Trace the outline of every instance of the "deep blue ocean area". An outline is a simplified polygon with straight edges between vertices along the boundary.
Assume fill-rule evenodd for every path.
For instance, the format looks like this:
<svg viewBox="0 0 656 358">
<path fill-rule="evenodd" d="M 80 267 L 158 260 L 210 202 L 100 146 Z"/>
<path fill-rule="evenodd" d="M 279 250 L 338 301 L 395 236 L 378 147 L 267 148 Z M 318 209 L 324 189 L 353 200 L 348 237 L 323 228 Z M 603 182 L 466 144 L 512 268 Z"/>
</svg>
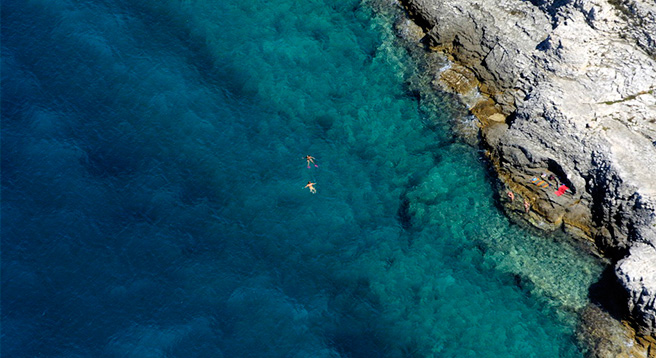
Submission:
<svg viewBox="0 0 656 358">
<path fill-rule="evenodd" d="M 2 0 L 2 259 L 2 357 L 500 357 L 583 357 L 585 350 L 575 339 L 580 310 L 588 303 L 588 288 L 600 276 L 601 264 L 557 237 L 537 235 L 509 222 L 499 207 L 482 151 L 454 136 L 453 123 L 467 118 L 449 96 L 437 94 L 424 101 L 409 84 L 422 70 L 394 33 L 395 2 L 367 0 Z M 304 155 L 315 156 L 318 167 L 305 165 Z M 304 187 L 308 181 L 316 182 L 316 195 Z"/>
</svg>

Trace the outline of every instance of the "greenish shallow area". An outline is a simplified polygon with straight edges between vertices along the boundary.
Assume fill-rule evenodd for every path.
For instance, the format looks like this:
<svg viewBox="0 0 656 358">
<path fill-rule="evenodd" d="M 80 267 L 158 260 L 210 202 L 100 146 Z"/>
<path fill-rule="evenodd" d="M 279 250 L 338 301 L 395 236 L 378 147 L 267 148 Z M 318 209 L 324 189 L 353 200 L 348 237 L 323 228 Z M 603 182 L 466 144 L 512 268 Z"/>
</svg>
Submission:
<svg viewBox="0 0 656 358">
<path fill-rule="evenodd" d="M 537 236 L 510 223 L 497 206 L 481 152 L 454 136 L 453 123 L 470 121 L 451 97 L 417 92 L 426 81 L 419 62 L 409 56 L 393 32 L 394 5 L 353 1 L 207 1 L 41 1 L 3 3 L 2 22 L 2 216 L 3 351 L 11 356 L 240 357 L 583 357 L 574 337 L 579 320 L 577 312 L 587 304 L 588 287 L 601 275 L 601 265 L 560 238 Z M 304 155 L 316 156 L 318 167 L 305 165 Z M 303 188 L 308 181 L 316 182 L 316 195 Z"/>
</svg>

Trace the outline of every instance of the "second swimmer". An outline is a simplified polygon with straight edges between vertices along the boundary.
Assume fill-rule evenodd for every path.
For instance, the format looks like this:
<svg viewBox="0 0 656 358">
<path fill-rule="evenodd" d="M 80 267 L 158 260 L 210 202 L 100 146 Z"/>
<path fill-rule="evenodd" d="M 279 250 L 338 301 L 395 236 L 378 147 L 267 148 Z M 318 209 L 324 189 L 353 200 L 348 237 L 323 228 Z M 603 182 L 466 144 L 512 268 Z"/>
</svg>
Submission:
<svg viewBox="0 0 656 358">
<path fill-rule="evenodd" d="M 310 181 L 308 181 L 308 184 L 303 188 L 309 188 L 310 192 L 313 194 L 317 193 L 316 192 L 316 188 L 315 190 L 314 185 L 317 184 Z"/>
</svg>

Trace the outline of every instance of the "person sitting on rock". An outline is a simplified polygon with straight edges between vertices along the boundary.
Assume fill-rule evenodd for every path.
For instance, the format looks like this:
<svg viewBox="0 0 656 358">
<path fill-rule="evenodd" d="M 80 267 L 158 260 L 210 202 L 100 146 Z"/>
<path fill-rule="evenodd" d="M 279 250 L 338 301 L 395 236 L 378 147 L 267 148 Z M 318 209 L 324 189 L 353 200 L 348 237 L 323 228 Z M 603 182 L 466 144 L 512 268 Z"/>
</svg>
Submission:
<svg viewBox="0 0 656 358">
<path fill-rule="evenodd" d="M 550 174 L 548 179 L 551 181 L 553 181 L 557 183 L 558 185 L 558 181 L 554 174 Z"/>
</svg>

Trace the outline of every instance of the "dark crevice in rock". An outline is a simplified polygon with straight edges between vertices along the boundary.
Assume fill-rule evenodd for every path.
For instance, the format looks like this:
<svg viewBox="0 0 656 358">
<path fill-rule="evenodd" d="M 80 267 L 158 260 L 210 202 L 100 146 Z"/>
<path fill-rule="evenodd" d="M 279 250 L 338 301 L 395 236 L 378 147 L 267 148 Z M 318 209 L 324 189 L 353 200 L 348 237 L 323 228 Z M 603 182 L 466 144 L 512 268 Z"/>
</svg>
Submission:
<svg viewBox="0 0 656 358">
<path fill-rule="evenodd" d="M 509 114 L 506 118 L 506 123 L 510 129 L 512 126 L 515 121 L 517 117 L 517 113 L 518 112 L 514 111 L 513 112 Z"/>
<path fill-rule="evenodd" d="M 549 34 L 546 39 L 539 43 L 536 47 L 536 49 L 543 52 L 548 50 L 552 48 L 551 43 L 551 37 Z"/>
<path fill-rule="evenodd" d="M 426 34 L 420 41 L 420 42 L 424 47 L 427 50 L 431 47 L 437 46 L 438 45 L 435 40 L 430 34 Z"/>
<path fill-rule="evenodd" d="M 617 278 L 614 271 L 614 265 L 608 265 L 604 270 L 598 282 L 589 287 L 588 296 L 592 303 L 602 308 L 617 320 L 621 320 L 625 319 L 629 316 L 629 312 L 626 303 L 628 301 L 629 297 Z"/>
<path fill-rule="evenodd" d="M 572 194 L 576 194 L 577 191 L 575 186 L 567 177 L 567 175 L 561 165 L 556 162 L 556 161 L 552 159 L 548 159 L 547 163 L 547 167 L 550 172 L 554 173 L 557 178 L 558 184 L 563 184 L 568 187 Z"/>
<path fill-rule="evenodd" d="M 432 26 L 430 22 L 427 18 L 423 17 L 423 11 L 420 11 L 415 5 L 413 1 L 409 0 L 400 0 L 401 5 L 405 10 L 408 17 L 416 24 L 422 28 L 427 30 L 431 28 Z"/>
<path fill-rule="evenodd" d="M 527 0 L 532 4 L 540 9 L 551 17 L 551 23 L 554 30 L 558 25 L 560 21 L 560 16 L 561 8 L 568 5 L 574 1 L 572 0 Z"/>
<path fill-rule="evenodd" d="M 626 241 L 619 238 L 625 237 L 628 229 L 626 225 L 627 219 L 623 214 L 624 208 L 621 203 L 616 203 L 613 198 L 619 197 L 614 186 L 621 181 L 610 169 L 609 163 L 603 160 L 599 160 L 597 156 L 593 154 L 593 164 L 596 169 L 586 179 L 586 190 L 591 196 L 591 204 L 590 208 L 592 217 L 592 222 L 597 229 L 594 239 L 596 244 L 606 257 L 616 261 L 626 255 L 628 249 Z"/>
<path fill-rule="evenodd" d="M 609 164 L 604 162 L 593 163 L 593 164 L 596 169 L 586 180 L 587 186 L 586 191 L 591 194 L 592 200 L 591 207 L 592 219 L 595 225 L 600 226 L 606 222 L 606 208 L 605 206 L 608 193 L 607 181 L 607 177 L 609 173 Z M 593 156 L 593 162 L 596 162 L 594 154 Z"/>
<path fill-rule="evenodd" d="M 617 212 L 614 213 L 612 217 L 613 219 L 614 224 L 618 227 L 622 227 L 624 225 L 623 222 L 623 217 L 621 214 L 623 211 L 624 210 L 623 205 L 619 205 L 618 209 L 617 207 Z"/>
</svg>

